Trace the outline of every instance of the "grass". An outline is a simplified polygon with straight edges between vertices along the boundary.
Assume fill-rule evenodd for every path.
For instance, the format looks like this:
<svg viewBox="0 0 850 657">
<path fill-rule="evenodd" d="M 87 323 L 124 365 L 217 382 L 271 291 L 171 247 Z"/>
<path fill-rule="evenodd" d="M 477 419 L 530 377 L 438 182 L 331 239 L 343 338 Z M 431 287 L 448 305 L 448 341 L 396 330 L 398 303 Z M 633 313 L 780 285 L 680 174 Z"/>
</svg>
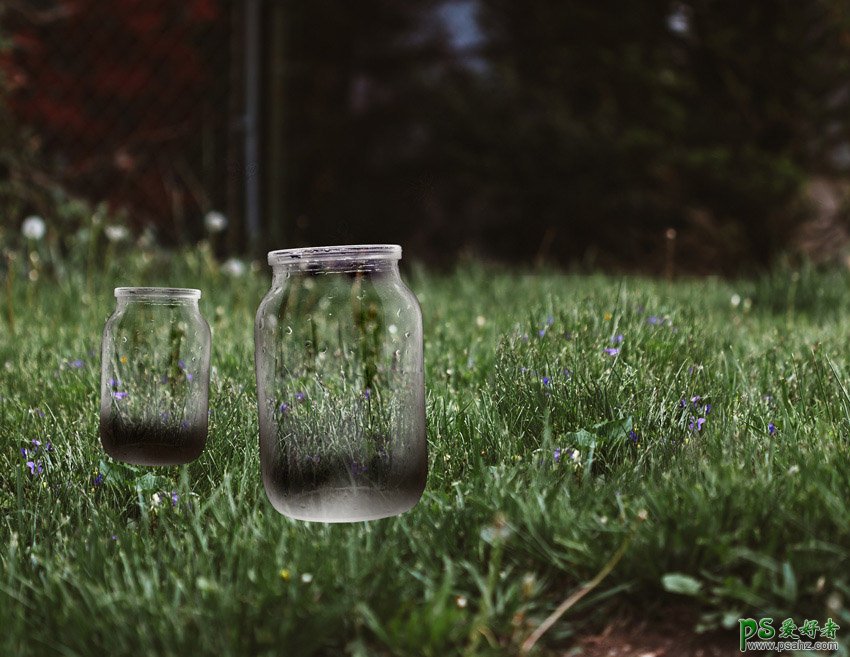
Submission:
<svg viewBox="0 0 850 657">
<path fill-rule="evenodd" d="M 15 331 L 0 326 L 0 653 L 12 655 L 511 655 L 562 601 L 601 571 L 626 540 L 628 545 L 613 571 L 552 626 L 532 649 L 537 655 L 563 654 L 577 634 L 601 629 L 612 618 L 652 619 L 684 605 L 695 612 L 702 627 L 727 628 L 731 655 L 737 648 L 739 616 L 838 622 L 840 639 L 850 637 L 850 350 L 850 277 L 846 272 L 781 269 L 753 281 L 691 280 L 670 284 L 634 278 L 508 273 L 471 265 L 442 276 L 415 269 L 407 278 L 424 311 L 430 471 L 426 494 L 413 510 L 397 518 L 349 525 L 308 524 L 286 519 L 271 508 L 260 482 L 252 340 L 253 314 L 270 281 L 265 268 L 236 280 L 222 276 L 199 251 L 168 258 L 154 253 L 110 263 L 86 276 L 70 267 L 56 280 L 45 270 L 35 283 L 18 274 L 11 287 Z M 98 439 L 99 345 L 103 323 L 113 309 L 112 286 L 159 284 L 202 287 L 201 309 L 213 328 L 210 438 L 202 457 L 185 467 L 133 468 L 109 460 Z M 33 477 L 20 451 L 40 439 L 43 473 Z"/>
</svg>

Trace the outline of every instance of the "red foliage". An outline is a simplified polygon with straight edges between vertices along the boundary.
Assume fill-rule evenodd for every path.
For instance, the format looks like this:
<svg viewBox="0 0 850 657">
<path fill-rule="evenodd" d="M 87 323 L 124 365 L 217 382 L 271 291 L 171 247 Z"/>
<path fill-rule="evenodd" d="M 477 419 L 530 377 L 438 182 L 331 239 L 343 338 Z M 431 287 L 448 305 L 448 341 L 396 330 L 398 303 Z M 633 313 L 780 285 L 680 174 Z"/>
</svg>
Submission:
<svg viewBox="0 0 850 657">
<path fill-rule="evenodd" d="M 136 216 L 161 219 L 170 215 L 179 176 L 166 170 L 174 158 L 185 154 L 188 142 L 200 135 L 201 107 L 213 79 L 198 42 L 212 22 L 224 19 L 219 0 L 61 0 L 56 6 L 64 10 L 64 16 L 46 19 L 12 12 L 3 29 L 12 36 L 12 50 L 0 57 L 0 69 L 6 82 L 11 110 L 20 122 L 33 128 L 41 138 L 46 152 L 60 155 L 64 165 L 59 175 L 69 185 L 96 198 L 130 208 Z M 128 176 L 138 176 L 138 181 L 127 181 Z"/>
</svg>

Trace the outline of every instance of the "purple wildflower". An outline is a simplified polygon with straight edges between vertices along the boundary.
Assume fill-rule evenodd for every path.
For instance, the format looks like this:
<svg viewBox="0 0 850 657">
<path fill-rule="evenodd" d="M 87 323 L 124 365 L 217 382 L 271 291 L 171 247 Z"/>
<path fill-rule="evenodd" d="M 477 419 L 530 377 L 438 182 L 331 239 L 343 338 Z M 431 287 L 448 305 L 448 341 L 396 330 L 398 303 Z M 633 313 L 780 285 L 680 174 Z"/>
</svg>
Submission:
<svg viewBox="0 0 850 657">
<path fill-rule="evenodd" d="M 694 419 L 692 417 L 688 427 L 690 431 L 697 431 L 697 432 L 701 431 L 703 426 L 706 421 L 705 417 L 701 417 Z"/>
<path fill-rule="evenodd" d="M 75 369 L 79 369 L 83 367 L 84 367 L 84 361 L 80 359 L 75 359 L 75 360 L 68 362 L 69 366 Z"/>
<path fill-rule="evenodd" d="M 124 399 L 129 396 L 129 392 L 119 391 L 115 391 L 117 392 L 113 392 L 113 397 L 118 400 Z"/>
<path fill-rule="evenodd" d="M 181 370 L 185 370 L 186 366 L 186 364 L 184 360 L 183 359 L 179 359 L 178 362 L 178 366 Z"/>
<path fill-rule="evenodd" d="M 690 400 L 694 407 L 696 408 L 701 398 L 699 395 L 695 395 Z"/>
<path fill-rule="evenodd" d="M 120 380 L 115 378 L 110 378 L 109 383 L 108 383 L 110 387 L 111 388 L 115 389 L 120 386 Z"/>
<path fill-rule="evenodd" d="M 768 431 L 770 435 L 774 435 L 776 431 L 776 427 L 774 423 L 769 421 L 768 426 Z"/>
<path fill-rule="evenodd" d="M 631 442 L 636 444 L 639 440 L 640 438 L 639 434 L 634 431 L 635 430 L 630 430 L 628 434 L 628 438 L 632 441 Z"/>
<path fill-rule="evenodd" d="M 538 331 L 538 336 L 542 338 L 543 337 L 546 335 L 546 330 L 547 329 L 543 328 Z"/>
<path fill-rule="evenodd" d="M 92 482 L 93 486 L 96 487 L 100 486 L 103 483 L 104 479 L 104 474 L 102 473 L 98 473 L 94 478 Z"/>
<path fill-rule="evenodd" d="M 193 380 L 193 375 L 191 372 L 187 372 L 186 374 L 186 378 L 188 382 L 192 382 Z"/>
<path fill-rule="evenodd" d="M 36 452 L 41 445 L 41 442 L 37 439 L 32 439 L 31 442 L 34 448 L 34 452 L 35 450 Z"/>
<path fill-rule="evenodd" d="M 572 372 L 569 368 L 564 368 L 563 370 L 563 374 L 566 379 L 570 379 L 572 376 Z"/>
<path fill-rule="evenodd" d="M 548 386 L 551 384 L 551 380 L 550 377 L 546 376 L 543 376 L 541 380 L 544 386 Z"/>
<path fill-rule="evenodd" d="M 371 398 L 371 390 L 369 387 L 365 388 L 363 392 L 363 396 L 366 400 L 370 400 Z"/>
<path fill-rule="evenodd" d="M 176 507 L 179 501 L 179 496 L 177 492 L 176 491 L 172 491 L 171 495 L 172 507 Z"/>
<path fill-rule="evenodd" d="M 26 448 L 22 447 L 21 446 L 20 450 L 21 454 L 25 459 L 28 455 L 28 451 Z"/>
<path fill-rule="evenodd" d="M 35 408 L 34 410 L 35 414 L 42 418 L 46 417 L 45 416 L 45 412 L 42 409 L 38 408 Z"/>
<path fill-rule="evenodd" d="M 623 342 L 624 338 L 623 334 L 619 334 L 614 336 L 609 341 L 613 344 L 619 344 Z"/>
<path fill-rule="evenodd" d="M 111 540 L 116 541 L 118 540 L 118 536 L 116 534 L 112 534 L 111 536 Z"/>
<path fill-rule="evenodd" d="M 647 318 L 647 323 L 651 325 L 658 325 L 663 324 L 664 320 L 664 319 L 657 316 L 652 315 Z"/>
<path fill-rule="evenodd" d="M 549 315 L 546 322 L 547 326 L 551 326 L 554 324 L 554 320 L 555 321 L 553 316 Z"/>
<path fill-rule="evenodd" d="M 553 459 L 555 463 L 559 463 L 561 458 L 562 452 L 561 448 L 559 447 L 554 450 L 553 455 Z"/>
<path fill-rule="evenodd" d="M 685 408 L 686 404 L 686 402 L 684 398 L 682 398 L 679 400 L 679 404 L 678 404 L 680 408 Z"/>
<path fill-rule="evenodd" d="M 613 357 L 618 355 L 620 353 L 620 349 L 618 348 L 606 348 L 602 351 L 608 355 Z"/>
<path fill-rule="evenodd" d="M 31 476 L 36 476 L 43 473 L 43 467 L 41 463 L 37 461 L 27 461 L 25 465 L 29 468 Z"/>
<path fill-rule="evenodd" d="M 306 394 L 303 392 L 297 392 L 295 395 L 295 399 L 300 402 L 305 400 L 304 399 L 306 398 Z"/>
<path fill-rule="evenodd" d="M 280 414 L 285 414 L 287 413 L 289 409 L 289 405 L 284 402 L 280 404 L 279 409 L 278 409 Z"/>
<path fill-rule="evenodd" d="M 705 405 L 704 410 L 704 414 L 707 415 L 711 412 L 712 408 L 712 405 L 709 403 Z"/>
</svg>

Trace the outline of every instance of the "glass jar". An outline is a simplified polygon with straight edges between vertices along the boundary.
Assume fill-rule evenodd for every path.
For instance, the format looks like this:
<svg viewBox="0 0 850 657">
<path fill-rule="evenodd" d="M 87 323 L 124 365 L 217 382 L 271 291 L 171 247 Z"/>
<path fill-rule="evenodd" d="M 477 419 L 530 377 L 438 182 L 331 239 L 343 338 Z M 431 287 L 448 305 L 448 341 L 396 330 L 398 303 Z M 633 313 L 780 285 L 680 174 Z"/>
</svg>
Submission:
<svg viewBox="0 0 850 657">
<path fill-rule="evenodd" d="M 116 309 L 105 325 L 102 344 L 102 365 L 100 427 L 101 442 L 106 452 L 115 459 L 139 465 L 171 465 L 188 463 L 200 455 L 206 442 L 208 423 L 208 402 L 211 332 L 198 307 L 199 289 L 122 287 L 115 289 Z"/>
<path fill-rule="evenodd" d="M 422 318 L 417 298 L 403 283 L 397 270 L 402 248 L 395 245 L 359 245 L 271 251 L 267 259 L 273 270 L 272 287 L 260 304 L 255 322 L 255 359 L 258 393 L 261 462 L 264 485 L 271 503 L 280 512 L 296 519 L 332 522 L 370 520 L 402 513 L 416 504 L 424 489 L 427 472 L 427 445 L 425 425 Z"/>
</svg>

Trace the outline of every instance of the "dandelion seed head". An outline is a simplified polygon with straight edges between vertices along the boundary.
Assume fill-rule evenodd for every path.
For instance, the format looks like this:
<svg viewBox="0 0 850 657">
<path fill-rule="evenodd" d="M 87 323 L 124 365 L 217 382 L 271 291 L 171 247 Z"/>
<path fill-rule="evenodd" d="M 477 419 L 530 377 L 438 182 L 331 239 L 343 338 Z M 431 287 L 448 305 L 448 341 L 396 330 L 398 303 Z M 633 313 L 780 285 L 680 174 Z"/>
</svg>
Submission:
<svg viewBox="0 0 850 657">
<path fill-rule="evenodd" d="M 207 231 L 214 234 L 224 231 L 228 224 L 228 222 L 224 214 L 218 211 L 212 210 L 207 212 L 204 218 L 204 224 Z"/>
<path fill-rule="evenodd" d="M 46 232 L 46 226 L 45 221 L 39 216 L 33 215 L 24 219 L 21 229 L 25 238 L 29 240 L 38 241 L 42 239 Z"/>
<path fill-rule="evenodd" d="M 107 225 L 104 229 L 104 233 L 108 241 L 115 243 L 126 241 L 130 236 L 129 230 L 125 226 L 119 225 Z"/>
<path fill-rule="evenodd" d="M 230 258 L 221 266 L 221 271 L 226 275 L 233 278 L 238 278 L 244 275 L 247 269 L 244 262 L 236 258 Z"/>
</svg>

